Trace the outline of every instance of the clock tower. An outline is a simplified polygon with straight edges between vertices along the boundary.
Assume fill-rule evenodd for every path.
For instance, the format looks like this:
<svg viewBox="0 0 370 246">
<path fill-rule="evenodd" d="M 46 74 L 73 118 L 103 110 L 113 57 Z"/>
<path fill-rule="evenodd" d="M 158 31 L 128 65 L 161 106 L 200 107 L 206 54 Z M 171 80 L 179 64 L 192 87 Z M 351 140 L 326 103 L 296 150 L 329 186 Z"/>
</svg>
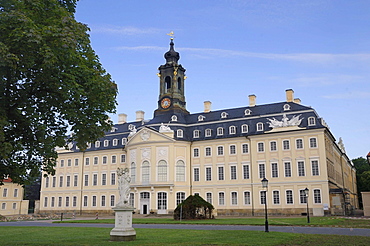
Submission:
<svg viewBox="0 0 370 246">
<path fill-rule="evenodd" d="M 155 116 L 168 113 L 170 111 L 175 113 L 190 114 L 186 109 L 186 105 L 184 93 L 184 83 L 186 78 L 185 73 L 186 70 L 177 62 L 180 58 L 179 53 L 174 50 L 174 46 L 173 37 L 171 37 L 170 48 L 164 55 L 164 57 L 166 60 L 166 64 L 160 66 L 158 75 L 160 84 L 160 90 L 157 110 L 155 110 L 154 115 Z"/>
</svg>

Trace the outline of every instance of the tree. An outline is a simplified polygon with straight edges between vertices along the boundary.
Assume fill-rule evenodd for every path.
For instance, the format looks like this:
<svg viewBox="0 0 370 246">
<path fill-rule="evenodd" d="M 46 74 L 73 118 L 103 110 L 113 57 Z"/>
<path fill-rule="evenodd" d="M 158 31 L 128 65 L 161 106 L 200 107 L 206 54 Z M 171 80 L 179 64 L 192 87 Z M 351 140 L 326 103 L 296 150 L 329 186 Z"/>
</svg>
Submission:
<svg viewBox="0 0 370 246">
<path fill-rule="evenodd" d="M 187 198 L 181 203 L 177 206 L 174 212 L 174 218 L 175 220 L 179 220 L 180 218 L 185 219 L 207 219 L 207 218 L 211 219 L 212 217 L 212 212 L 214 208 L 213 205 L 204 200 L 204 199 L 197 194 L 193 196 L 191 195 Z"/>
<path fill-rule="evenodd" d="M 92 142 L 104 135 L 104 131 L 109 130 L 112 124 L 108 119 L 108 113 L 115 113 L 117 88 L 110 75 L 104 70 L 90 44 L 87 26 L 75 20 L 74 15 L 77 0 L 0 0 L 0 77 L 1 81 L 0 94 L 0 181 L 8 175 L 13 181 L 21 184 L 25 182 L 28 177 L 36 176 L 40 170 L 53 174 L 57 156 L 55 148 L 65 146 L 70 142 L 76 142 L 82 152 L 86 147 L 88 142 Z M 70 137 L 66 141 L 66 133 L 71 133 Z"/>
<path fill-rule="evenodd" d="M 360 158 L 353 159 L 352 162 L 353 162 L 356 169 L 357 189 L 357 191 L 359 199 L 360 207 L 362 207 L 362 196 L 361 192 L 366 191 L 370 191 L 370 165 L 368 164 L 366 159 L 362 157 L 358 157 Z"/>
</svg>

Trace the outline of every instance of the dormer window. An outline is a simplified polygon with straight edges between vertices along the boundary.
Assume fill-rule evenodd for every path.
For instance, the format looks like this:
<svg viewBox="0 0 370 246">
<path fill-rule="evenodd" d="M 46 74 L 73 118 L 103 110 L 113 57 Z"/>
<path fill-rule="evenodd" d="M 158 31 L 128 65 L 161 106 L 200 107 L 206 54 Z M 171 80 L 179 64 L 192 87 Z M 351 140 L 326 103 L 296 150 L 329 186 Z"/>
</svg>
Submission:
<svg viewBox="0 0 370 246">
<path fill-rule="evenodd" d="M 229 113 L 223 112 L 221 114 L 221 118 L 227 118 L 228 114 Z"/>
<path fill-rule="evenodd" d="M 182 129 L 178 129 L 177 132 L 177 137 L 179 138 L 183 138 L 183 130 Z"/>
<path fill-rule="evenodd" d="M 109 140 L 104 140 L 104 147 L 107 147 L 109 144 Z"/>
<path fill-rule="evenodd" d="M 172 121 L 176 122 L 178 119 L 176 115 L 174 115 L 171 117 L 171 121 Z"/>
<path fill-rule="evenodd" d="M 91 147 L 91 143 L 87 143 L 87 149 L 90 149 Z"/>
<path fill-rule="evenodd" d="M 222 127 L 218 127 L 217 130 L 217 135 L 219 136 L 224 134 L 224 129 Z"/>
<path fill-rule="evenodd" d="M 200 115 L 198 117 L 198 121 L 204 121 L 205 117 L 206 116 Z"/>
<path fill-rule="evenodd" d="M 210 137 L 211 135 L 211 131 L 212 133 L 211 129 L 206 129 L 205 134 L 206 137 Z"/>
<path fill-rule="evenodd" d="M 236 134 L 236 127 L 234 126 L 230 126 L 229 129 L 229 134 Z"/>
<path fill-rule="evenodd" d="M 263 123 L 259 122 L 258 124 L 257 122 L 257 131 L 263 131 L 264 129 Z"/>
<path fill-rule="evenodd" d="M 247 124 L 243 124 L 241 127 L 242 129 L 242 133 L 247 133 L 248 131 L 248 125 Z"/>
<path fill-rule="evenodd" d="M 96 141 L 95 144 L 95 148 L 99 148 L 100 146 L 100 141 Z"/>
<path fill-rule="evenodd" d="M 110 131 L 111 132 L 116 132 L 117 130 L 117 128 L 113 127 L 112 127 Z"/>
<path fill-rule="evenodd" d="M 284 111 L 289 111 L 291 108 L 292 107 L 288 104 L 285 104 L 283 107 Z"/>
<path fill-rule="evenodd" d="M 246 109 L 244 112 L 245 115 L 251 115 L 252 111 L 250 109 Z"/>
<path fill-rule="evenodd" d="M 127 142 L 127 138 L 122 138 L 122 145 L 125 145 Z"/>
<path fill-rule="evenodd" d="M 313 126 L 316 125 L 315 118 L 316 117 L 309 117 L 308 120 L 308 124 L 309 126 Z"/>
<path fill-rule="evenodd" d="M 117 146 L 118 144 L 118 139 L 113 139 L 113 146 Z"/>
<path fill-rule="evenodd" d="M 198 130 L 194 130 L 193 133 L 193 137 L 195 138 L 199 138 L 200 134 L 200 131 Z"/>
</svg>

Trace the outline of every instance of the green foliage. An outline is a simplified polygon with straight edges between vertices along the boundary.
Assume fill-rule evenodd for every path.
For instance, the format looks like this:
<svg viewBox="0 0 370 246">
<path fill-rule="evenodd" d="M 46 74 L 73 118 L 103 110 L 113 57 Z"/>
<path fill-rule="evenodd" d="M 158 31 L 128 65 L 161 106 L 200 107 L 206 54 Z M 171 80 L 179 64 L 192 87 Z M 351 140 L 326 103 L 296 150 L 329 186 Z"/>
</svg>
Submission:
<svg viewBox="0 0 370 246">
<path fill-rule="evenodd" d="M 184 219 L 203 219 L 212 218 L 212 212 L 214 208 L 213 205 L 204 200 L 204 199 L 197 194 L 193 196 L 191 195 L 185 200 L 177 206 L 174 212 L 174 219 L 179 221 L 180 217 Z"/>
<path fill-rule="evenodd" d="M 68 141 L 76 141 L 81 150 L 86 149 L 86 143 L 91 142 L 104 135 L 104 131 L 110 130 L 111 125 L 107 114 L 115 112 L 117 88 L 108 73 L 104 70 L 90 44 L 87 26 L 75 20 L 74 15 L 77 0 L 0 0 L 0 78 L 2 86 L 0 88 L 0 161 L 0 180 L 8 174 L 16 183 L 24 183 L 29 177 L 36 176 L 40 170 L 53 173 L 57 155 L 55 147 L 62 147 L 66 145 L 66 135 L 69 130 L 72 134 Z"/>
<path fill-rule="evenodd" d="M 370 191 L 370 165 L 368 164 L 366 159 L 362 157 L 358 157 L 360 158 L 353 159 L 352 162 L 353 162 L 356 169 L 357 189 L 357 191 L 359 199 L 360 206 L 362 209 L 363 204 L 362 203 L 362 196 L 361 192 L 368 191 Z"/>
</svg>

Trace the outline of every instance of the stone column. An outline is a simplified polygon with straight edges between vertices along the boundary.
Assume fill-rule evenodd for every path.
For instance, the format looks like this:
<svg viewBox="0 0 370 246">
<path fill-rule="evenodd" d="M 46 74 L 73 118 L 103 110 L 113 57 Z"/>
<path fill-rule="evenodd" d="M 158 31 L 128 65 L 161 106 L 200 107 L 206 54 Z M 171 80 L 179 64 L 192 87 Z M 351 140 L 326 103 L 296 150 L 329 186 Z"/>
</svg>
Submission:
<svg viewBox="0 0 370 246">
<path fill-rule="evenodd" d="M 134 210 L 134 208 L 121 207 L 114 207 L 113 209 L 115 212 L 115 227 L 111 230 L 110 235 L 110 240 L 113 241 L 132 241 L 136 239 L 136 232 L 132 226 L 132 214 Z"/>
</svg>

